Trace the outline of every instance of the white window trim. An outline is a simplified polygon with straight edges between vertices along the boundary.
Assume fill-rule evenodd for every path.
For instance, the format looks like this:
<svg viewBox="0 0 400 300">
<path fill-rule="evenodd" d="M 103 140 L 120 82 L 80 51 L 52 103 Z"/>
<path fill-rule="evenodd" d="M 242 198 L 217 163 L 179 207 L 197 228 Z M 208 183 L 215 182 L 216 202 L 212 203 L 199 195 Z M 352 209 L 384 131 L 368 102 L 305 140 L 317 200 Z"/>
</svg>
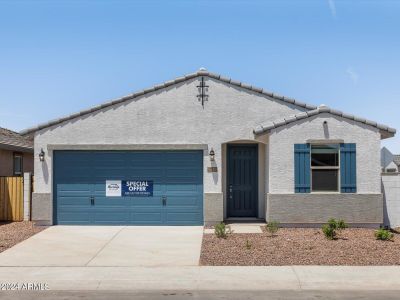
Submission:
<svg viewBox="0 0 400 300">
<path fill-rule="evenodd" d="M 341 182 L 340 177 L 341 179 L 340 161 L 341 157 L 340 158 L 341 153 L 340 148 L 340 144 L 333 144 L 338 146 L 338 166 L 322 167 L 320 167 L 312 166 L 312 147 L 315 145 L 321 145 L 321 143 L 313 143 L 315 144 L 310 144 L 310 193 L 315 194 L 340 194 L 341 192 Z M 337 191 L 313 191 L 313 187 L 312 180 L 313 176 L 312 175 L 313 169 L 317 169 L 322 170 L 324 169 L 329 170 L 334 170 L 334 169 L 338 170 L 338 174 L 337 178 L 338 184 L 337 183 L 338 189 Z M 332 143 L 328 143 L 325 145 L 333 145 Z"/>
</svg>

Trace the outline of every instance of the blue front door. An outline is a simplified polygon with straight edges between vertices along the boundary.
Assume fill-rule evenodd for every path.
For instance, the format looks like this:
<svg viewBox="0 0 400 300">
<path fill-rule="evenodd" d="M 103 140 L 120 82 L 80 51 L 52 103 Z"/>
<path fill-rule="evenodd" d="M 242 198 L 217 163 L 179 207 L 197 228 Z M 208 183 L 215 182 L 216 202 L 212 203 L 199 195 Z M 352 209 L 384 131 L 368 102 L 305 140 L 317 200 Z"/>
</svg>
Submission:
<svg viewBox="0 0 400 300">
<path fill-rule="evenodd" d="M 257 217 L 258 211 L 258 144 L 239 145 L 233 144 L 228 146 L 228 163 L 227 167 L 228 171 L 228 178 L 227 185 L 228 198 L 227 202 L 228 206 L 228 217 Z"/>
<path fill-rule="evenodd" d="M 126 224 L 143 225 L 203 225 L 203 158 L 202 151 L 55 151 L 53 156 L 54 178 L 54 219 L 56 224 L 87 224 L 122 225 Z M 147 180 L 153 182 L 153 194 L 149 196 L 106 197 L 106 180 Z"/>
</svg>

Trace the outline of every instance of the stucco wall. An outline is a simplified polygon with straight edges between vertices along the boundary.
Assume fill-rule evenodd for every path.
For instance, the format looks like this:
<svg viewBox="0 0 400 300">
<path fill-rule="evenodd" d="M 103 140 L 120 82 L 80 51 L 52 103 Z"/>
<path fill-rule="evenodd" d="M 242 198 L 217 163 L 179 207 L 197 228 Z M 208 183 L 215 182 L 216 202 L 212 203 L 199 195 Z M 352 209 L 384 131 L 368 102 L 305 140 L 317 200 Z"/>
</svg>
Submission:
<svg viewBox="0 0 400 300">
<path fill-rule="evenodd" d="M 83 116 L 56 126 L 41 130 L 35 134 L 35 192 L 40 194 L 52 192 L 52 150 L 54 145 L 58 145 L 58 149 L 68 149 L 68 145 L 76 145 L 86 149 L 96 149 L 101 144 L 104 149 L 111 146 L 114 150 L 123 145 L 151 145 L 155 149 L 160 145 L 173 145 L 177 148 L 183 144 L 204 145 L 215 150 L 215 165 L 218 169 L 218 173 L 209 173 L 206 168 L 210 166 L 209 158 L 205 155 L 204 164 L 204 193 L 220 193 L 224 191 L 221 178 L 222 170 L 222 144 L 232 141 L 245 140 L 254 140 L 253 130 L 257 125 L 305 110 L 292 105 L 211 79 L 206 80 L 209 87 L 209 98 L 203 107 L 197 98 L 199 79 L 197 78 L 169 88 L 148 94 L 136 99 Z M 41 148 L 47 153 L 43 163 L 36 159 Z M 264 185 L 259 188 L 265 190 Z"/>
<path fill-rule="evenodd" d="M 4 150 L 0 150 L 0 176 L 12 176 L 13 174 L 13 153 L 12 151 Z"/>
<path fill-rule="evenodd" d="M 13 176 L 13 159 L 14 151 L 0 149 L 0 176 Z M 33 154 L 31 153 L 21 153 L 23 156 L 23 172 L 33 172 Z"/>
<path fill-rule="evenodd" d="M 198 92 L 197 88 L 198 80 L 193 80 L 162 91 L 153 93 L 98 112 L 78 118 L 61 125 L 39 131 L 35 136 L 35 151 L 39 152 L 42 147 L 49 152 L 48 144 L 58 144 L 67 145 L 86 144 L 90 145 L 101 144 L 120 145 L 133 144 L 206 144 L 209 148 L 213 147 L 215 151 L 217 167 L 221 168 L 221 144 L 229 141 L 254 139 L 253 129 L 256 125 L 274 119 L 278 116 L 285 116 L 299 110 L 297 107 L 268 99 L 257 94 L 209 79 L 207 83 L 209 87 L 209 99 L 203 108 L 196 96 Z M 35 160 L 36 173 L 35 186 L 37 192 L 51 192 L 51 176 L 44 176 L 51 173 L 51 158 L 48 153 L 45 165 Z M 205 176 L 204 180 L 205 192 L 221 192 L 221 183 L 220 176 L 216 179 L 210 174 L 204 171 Z"/>
<path fill-rule="evenodd" d="M 269 137 L 269 149 L 270 153 L 269 174 L 269 193 L 276 194 L 281 194 L 294 193 L 294 143 L 305 143 L 310 139 L 343 139 L 345 143 L 356 143 L 357 177 L 357 193 L 362 194 L 381 194 L 380 173 L 381 173 L 380 160 L 380 133 L 376 128 L 338 117 L 327 114 L 322 114 L 287 125 L 273 130 Z M 322 125 L 327 120 L 327 126 Z"/>
<path fill-rule="evenodd" d="M 393 228 L 400 227 L 400 173 L 387 173 L 382 175 L 382 183 L 384 199 L 384 224 Z"/>
</svg>

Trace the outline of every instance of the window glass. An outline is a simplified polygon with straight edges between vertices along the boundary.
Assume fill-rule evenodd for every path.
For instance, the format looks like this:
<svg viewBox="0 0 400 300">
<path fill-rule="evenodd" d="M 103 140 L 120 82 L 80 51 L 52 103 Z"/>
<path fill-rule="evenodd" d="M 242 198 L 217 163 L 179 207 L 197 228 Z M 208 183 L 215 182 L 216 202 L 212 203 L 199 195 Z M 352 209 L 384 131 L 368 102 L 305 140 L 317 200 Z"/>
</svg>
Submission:
<svg viewBox="0 0 400 300">
<path fill-rule="evenodd" d="M 312 172 L 312 190 L 315 191 L 338 191 L 338 169 L 313 169 Z"/>
<path fill-rule="evenodd" d="M 21 175 L 22 173 L 22 156 L 19 154 L 14 154 L 14 160 L 13 164 L 14 170 L 14 175 Z"/>
<path fill-rule="evenodd" d="M 339 164 L 339 152 L 338 145 L 314 145 L 312 146 L 311 155 L 311 166 L 327 167 L 332 166 L 338 166 Z"/>
</svg>

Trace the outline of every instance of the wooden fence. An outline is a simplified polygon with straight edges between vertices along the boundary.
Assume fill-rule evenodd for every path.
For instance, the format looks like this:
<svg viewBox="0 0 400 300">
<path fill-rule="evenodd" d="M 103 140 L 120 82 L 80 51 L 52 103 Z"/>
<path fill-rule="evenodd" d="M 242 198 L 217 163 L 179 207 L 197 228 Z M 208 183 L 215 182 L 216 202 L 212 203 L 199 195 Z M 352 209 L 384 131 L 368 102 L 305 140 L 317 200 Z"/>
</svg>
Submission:
<svg viewBox="0 0 400 300">
<path fill-rule="evenodd" d="M 0 221 L 22 221 L 24 217 L 23 188 L 23 176 L 19 177 L 0 177 Z"/>
</svg>

